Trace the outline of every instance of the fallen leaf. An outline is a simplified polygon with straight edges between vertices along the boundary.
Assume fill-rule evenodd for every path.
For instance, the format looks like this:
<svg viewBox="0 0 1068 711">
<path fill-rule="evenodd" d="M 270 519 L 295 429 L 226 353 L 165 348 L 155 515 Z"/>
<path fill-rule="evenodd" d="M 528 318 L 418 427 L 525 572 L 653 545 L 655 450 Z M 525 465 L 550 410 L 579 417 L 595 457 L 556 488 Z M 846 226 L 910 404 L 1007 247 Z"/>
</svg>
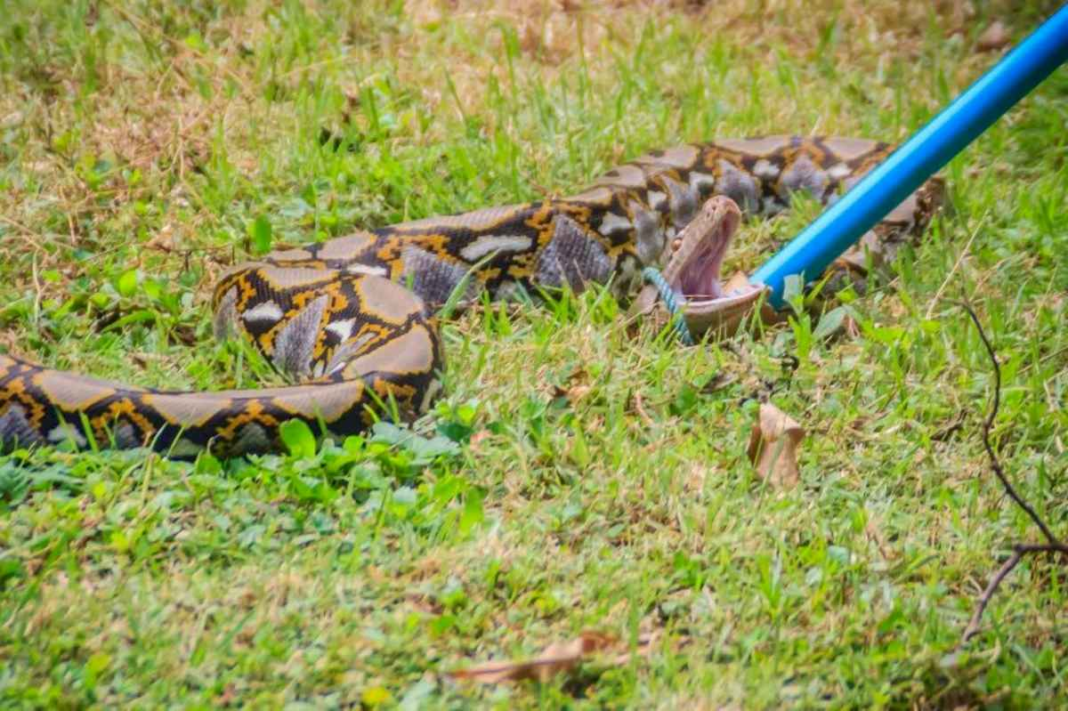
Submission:
<svg viewBox="0 0 1068 711">
<path fill-rule="evenodd" d="M 701 387 L 699 392 L 703 395 L 711 395 L 722 389 L 736 380 L 735 376 L 721 372 L 718 372 L 704 383 Z"/>
<path fill-rule="evenodd" d="M 799 445 L 805 434 L 804 430 L 797 422 L 773 405 L 765 403 L 760 406 L 758 422 L 752 429 L 747 453 L 750 460 L 755 466 L 760 477 L 775 486 L 795 486 L 800 480 L 797 458 Z"/>
<path fill-rule="evenodd" d="M 588 395 L 592 389 L 590 385 L 576 385 L 566 390 L 565 396 L 570 403 L 574 405 Z"/>
<path fill-rule="evenodd" d="M 1006 27 L 1000 20 L 996 20 L 978 37 L 976 46 L 979 51 L 984 52 L 998 50 L 1010 44 L 1011 38 Z"/>
<path fill-rule="evenodd" d="M 687 489 L 694 494 L 698 494 L 702 493 L 709 473 L 709 468 L 699 463 L 693 463 L 684 482 Z"/>
<path fill-rule="evenodd" d="M 652 427 L 655 423 L 644 407 L 644 402 L 640 392 L 635 392 L 632 397 L 633 409 L 641 418 L 646 425 Z"/>
<path fill-rule="evenodd" d="M 480 430 L 471 435 L 469 442 L 469 447 L 471 451 L 479 451 L 482 442 L 492 436 L 492 433 L 487 430 Z"/>
<path fill-rule="evenodd" d="M 175 248 L 173 227 L 169 224 L 165 224 L 160 230 L 143 245 L 143 248 L 157 250 L 165 252 L 171 252 Z"/>
<path fill-rule="evenodd" d="M 587 382 L 588 376 L 585 370 L 579 368 L 567 376 L 567 382 L 564 386 L 558 384 L 553 386 L 553 393 L 555 397 L 564 397 L 573 405 L 583 399 L 591 392 L 592 388 Z"/>
<path fill-rule="evenodd" d="M 237 696 L 236 690 L 233 684 L 227 684 L 224 688 L 223 692 L 216 698 L 216 704 L 220 706 L 227 706 L 231 704 L 236 700 Z"/>
<path fill-rule="evenodd" d="M 843 320 L 842 327 L 847 338 L 851 340 L 855 340 L 859 338 L 861 334 L 861 329 L 859 325 L 852 315 L 847 314 Z"/>
<path fill-rule="evenodd" d="M 572 669 L 582 662 L 599 653 L 615 653 L 606 660 L 616 666 L 627 664 L 632 656 L 627 644 L 610 635 L 586 630 L 574 639 L 549 645 L 535 658 L 524 661 L 487 662 L 463 669 L 446 672 L 453 678 L 473 681 L 485 684 L 492 684 L 510 681 L 534 680 L 544 683 L 554 676 Z M 643 635 L 638 639 L 637 651 L 639 655 L 647 654 L 652 644 L 653 635 Z"/>
</svg>

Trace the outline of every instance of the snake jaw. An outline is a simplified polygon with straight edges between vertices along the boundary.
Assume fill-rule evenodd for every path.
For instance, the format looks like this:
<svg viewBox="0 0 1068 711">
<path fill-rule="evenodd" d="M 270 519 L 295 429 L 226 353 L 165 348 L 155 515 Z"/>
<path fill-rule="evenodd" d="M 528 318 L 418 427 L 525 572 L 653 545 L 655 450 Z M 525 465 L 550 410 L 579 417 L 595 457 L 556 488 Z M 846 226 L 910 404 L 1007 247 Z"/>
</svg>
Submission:
<svg viewBox="0 0 1068 711">
<path fill-rule="evenodd" d="M 744 275 L 738 274 L 725 286 L 721 276 L 723 262 L 741 220 L 741 211 L 733 200 L 723 196 L 714 196 L 705 202 L 698 214 L 683 230 L 676 239 L 662 271 L 664 278 L 684 301 L 683 314 L 692 335 L 699 336 L 710 330 L 726 331 L 735 327 L 754 308 L 764 290 L 763 286 L 750 284 Z M 655 287 L 647 286 L 640 294 L 635 304 L 635 312 L 647 315 L 656 311 L 657 322 L 667 315 L 663 308 L 657 309 L 657 293 Z"/>
<path fill-rule="evenodd" d="M 714 228 L 712 232 L 700 241 L 689 258 L 684 260 L 677 279 L 670 283 L 687 301 L 696 300 L 714 300 L 724 297 L 721 279 L 722 264 L 732 236 L 727 224 L 724 220 Z"/>
</svg>

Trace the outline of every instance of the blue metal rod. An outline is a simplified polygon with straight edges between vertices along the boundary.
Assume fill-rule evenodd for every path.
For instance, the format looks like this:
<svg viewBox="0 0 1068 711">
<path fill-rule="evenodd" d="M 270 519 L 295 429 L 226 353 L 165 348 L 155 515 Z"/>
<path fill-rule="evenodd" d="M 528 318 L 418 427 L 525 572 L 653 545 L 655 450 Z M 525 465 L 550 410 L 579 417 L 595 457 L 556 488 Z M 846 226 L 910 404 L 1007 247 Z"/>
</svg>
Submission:
<svg viewBox="0 0 1068 711">
<path fill-rule="evenodd" d="M 750 277 L 752 282 L 763 284 L 771 288 L 770 303 L 781 308 L 785 278 L 799 273 L 807 280 L 815 278 L 864 234 L 1058 67 L 1068 59 L 1068 3 L 1060 9 L 918 132 L 874 169 Z"/>
</svg>

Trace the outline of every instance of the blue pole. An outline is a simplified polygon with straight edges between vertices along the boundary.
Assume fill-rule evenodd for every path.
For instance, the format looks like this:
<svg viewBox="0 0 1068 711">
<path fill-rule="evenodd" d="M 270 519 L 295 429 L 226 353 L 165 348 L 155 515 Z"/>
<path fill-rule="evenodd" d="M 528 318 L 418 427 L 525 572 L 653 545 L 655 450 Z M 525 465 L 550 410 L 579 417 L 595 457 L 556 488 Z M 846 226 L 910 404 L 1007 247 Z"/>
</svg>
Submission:
<svg viewBox="0 0 1068 711">
<path fill-rule="evenodd" d="M 911 193 L 999 118 L 1003 114 L 1068 59 L 1068 3 L 1060 9 L 918 132 L 874 169 L 750 277 L 752 282 L 763 284 L 771 288 L 770 303 L 781 308 L 785 278 L 798 273 L 808 280 L 813 279 Z"/>
</svg>

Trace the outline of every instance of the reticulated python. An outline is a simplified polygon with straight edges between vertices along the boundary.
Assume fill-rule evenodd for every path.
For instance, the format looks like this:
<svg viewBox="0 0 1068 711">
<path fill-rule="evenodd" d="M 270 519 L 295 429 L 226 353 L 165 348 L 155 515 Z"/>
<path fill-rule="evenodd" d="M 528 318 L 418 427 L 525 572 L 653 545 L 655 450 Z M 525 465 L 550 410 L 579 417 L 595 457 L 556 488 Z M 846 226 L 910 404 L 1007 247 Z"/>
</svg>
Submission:
<svg viewBox="0 0 1068 711">
<path fill-rule="evenodd" d="M 192 456 L 206 448 L 226 456 L 278 449 L 280 423 L 295 417 L 339 435 L 361 431 L 384 413 L 383 403 L 394 401 L 403 415 L 423 413 L 436 393 L 443 356 L 434 315 L 456 289 L 468 303 L 484 290 L 493 298 L 505 298 L 521 290 L 570 288 L 577 291 L 590 282 L 609 283 L 618 295 L 635 292 L 644 265 L 668 266 L 665 273 L 682 299 L 700 300 L 712 311 L 732 302 L 719 283 L 719 267 L 739 214 L 728 198 L 748 213 L 772 214 L 788 206 L 792 191 L 805 190 L 826 203 L 890 153 L 888 144 L 861 139 L 766 137 L 654 151 L 607 173 L 579 195 L 394 225 L 270 255 L 228 271 L 214 291 L 216 335 L 237 331 L 249 339 L 279 369 L 302 383 L 284 388 L 212 392 L 160 391 L 88 378 L 0 355 L 0 449 L 65 442 L 84 448 L 92 437 L 99 447 L 150 447 L 173 456 Z M 928 183 L 866 238 L 866 247 L 879 254 L 924 227 L 937 200 L 937 183 Z M 702 231 L 682 228 L 705 221 Z M 857 250 L 849 261 L 864 263 Z"/>
</svg>

